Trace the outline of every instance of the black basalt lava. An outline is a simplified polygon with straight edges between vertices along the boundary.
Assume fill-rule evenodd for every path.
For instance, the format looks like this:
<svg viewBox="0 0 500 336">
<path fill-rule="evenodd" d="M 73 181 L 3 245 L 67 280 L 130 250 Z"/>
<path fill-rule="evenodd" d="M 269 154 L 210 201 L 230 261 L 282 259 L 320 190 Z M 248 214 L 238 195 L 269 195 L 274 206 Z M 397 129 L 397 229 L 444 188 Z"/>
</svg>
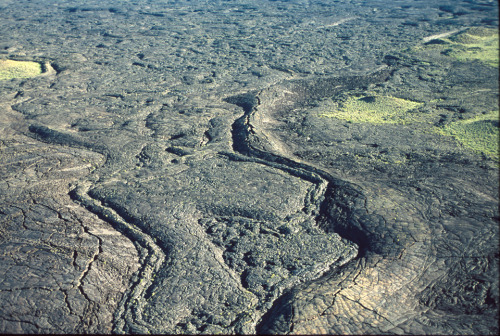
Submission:
<svg viewBox="0 0 500 336">
<path fill-rule="evenodd" d="M 473 27 L 498 29 L 498 3 L 486 0 L 464 1 L 306 1 L 239 0 L 235 1 L 89 1 L 23 0 L 0 2 L 0 59 L 35 60 L 50 70 L 35 78 L 0 80 L 0 333 L 321 334 L 498 334 L 498 159 L 470 149 L 443 131 L 447 125 L 486 116 L 498 109 L 498 69 L 481 61 L 455 59 L 451 50 L 440 50 L 446 37 Z M 361 123 L 323 116 L 350 98 L 357 97 L 367 104 L 377 103 L 378 97 L 394 97 L 421 103 L 410 112 L 418 123 Z M 498 129 L 498 120 L 487 121 Z"/>
</svg>

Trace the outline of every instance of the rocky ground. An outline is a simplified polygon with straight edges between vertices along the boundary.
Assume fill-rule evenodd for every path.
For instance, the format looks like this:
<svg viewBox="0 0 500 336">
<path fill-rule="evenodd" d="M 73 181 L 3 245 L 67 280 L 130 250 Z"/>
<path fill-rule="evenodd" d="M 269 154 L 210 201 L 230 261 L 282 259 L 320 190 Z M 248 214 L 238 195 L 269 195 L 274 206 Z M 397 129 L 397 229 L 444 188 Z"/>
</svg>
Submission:
<svg viewBox="0 0 500 336">
<path fill-rule="evenodd" d="M 5 333 L 90 333 L 439 334 L 498 334 L 498 240 L 498 61 L 498 7 L 497 1 L 465 1 L 265 1 L 112 1 L 0 0 L 0 60 L 38 61 L 43 72 L 32 78 L 0 79 L 0 332 Z"/>
</svg>

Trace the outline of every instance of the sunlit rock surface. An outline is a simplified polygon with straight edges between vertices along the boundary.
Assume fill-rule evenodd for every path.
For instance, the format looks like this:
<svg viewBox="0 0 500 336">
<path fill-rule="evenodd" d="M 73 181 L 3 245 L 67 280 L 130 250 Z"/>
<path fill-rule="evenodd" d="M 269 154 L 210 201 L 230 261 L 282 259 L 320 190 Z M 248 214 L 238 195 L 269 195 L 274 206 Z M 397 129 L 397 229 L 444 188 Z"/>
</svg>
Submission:
<svg viewBox="0 0 500 336">
<path fill-rule="evenodd" d="M 5 333 L 89 333 L 396 334 L 498 334 L 498 317 L 498 56 L 498 4 L 494 1 L 207 1 L 19 1 L 0 1 L 0 66 L 6 62 L 32 62 L 40 67 L 35 76 L 11 75 L 0 79 L 0 332 Z"/>
</svg>

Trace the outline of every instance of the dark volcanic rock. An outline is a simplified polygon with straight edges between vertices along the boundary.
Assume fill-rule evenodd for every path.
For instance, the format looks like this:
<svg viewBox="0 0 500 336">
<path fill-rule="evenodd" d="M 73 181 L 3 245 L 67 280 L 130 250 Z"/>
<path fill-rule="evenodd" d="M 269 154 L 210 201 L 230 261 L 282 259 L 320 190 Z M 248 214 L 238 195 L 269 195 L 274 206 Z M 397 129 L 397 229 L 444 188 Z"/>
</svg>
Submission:
<svg viewBox="0 0 500 336">
<path fill-rule="evenodd" d="M 486 334 L 498 334 L 498 157 L 482 147 L 472 149 L 452 132 L 455 126 L 471 126 L 474 133 L 498 128 L 498 120 L 491 116 L 498 108 L 498 70 L 491 59 L 467 60 L 460 52 L 480 52 L 462 45 L 498 30 L 498 4 L 493 1 L 254 1 L 88 1 L 23 0 L 0 2 L 0 58 L 44 63 L 44 73 L 31 79 L 0 80 L 0 331 L 6 333 L 195 333 Z M 381 123 L 331 117 L 352 104 L 383 116 Z M 412 107 L 392 114 L 390 102 Z M 466 37 L 467 27 L 476 27 L 475 37 Z"/>
<path fill-rule="evenodd" d="M 68 195 L 68 183 L 81 179 L 103 162 L 101 156 L 91 152 L 46 145 L 19 135 L 8 136 L 4 134 L 1 144 L 2 163 L 0 191 L 0 243 L 1 247 L 0 266 L 1 281 L 0 294 L 2 305 L 0 310 L 1 330 L 8 333 L 69 333 L 82 332 L 109 333 L 112 329 L 114 312 L 129 284 L 130 277 L 138 269 L 138 256 L 133 244 L 110 225 L 74 203 Z M 8 108 L 4 108 L 4 115 L 8 113 Z"/>
</svg>

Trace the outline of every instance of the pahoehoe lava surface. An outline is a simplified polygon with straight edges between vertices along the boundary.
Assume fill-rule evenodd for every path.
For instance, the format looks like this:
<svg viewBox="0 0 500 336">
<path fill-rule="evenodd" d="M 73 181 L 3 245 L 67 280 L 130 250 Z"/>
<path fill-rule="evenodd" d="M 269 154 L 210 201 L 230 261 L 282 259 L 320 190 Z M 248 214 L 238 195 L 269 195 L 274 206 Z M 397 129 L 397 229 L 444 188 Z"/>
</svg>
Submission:
<svg viewBox="0 0 500 336">
<path fill-rule="evenodd" d="M 498 2 L 486 0 L 448 1 L 359 1 L 257 0 L 213 1 L 164 0 L 110 1 L 0 0 L 0 59 L 10 66 L 9 77 L 0 81 L 0 327 L 1 333 L 339 334 L 499 334 L 498 145 L 487 141 L 498 136 L 498 57 Z M 41 72 L 15 79 L 15 65 L 40 64 Z M 365 113 L 356 120 L 353 113 Z"/>
</svg>

